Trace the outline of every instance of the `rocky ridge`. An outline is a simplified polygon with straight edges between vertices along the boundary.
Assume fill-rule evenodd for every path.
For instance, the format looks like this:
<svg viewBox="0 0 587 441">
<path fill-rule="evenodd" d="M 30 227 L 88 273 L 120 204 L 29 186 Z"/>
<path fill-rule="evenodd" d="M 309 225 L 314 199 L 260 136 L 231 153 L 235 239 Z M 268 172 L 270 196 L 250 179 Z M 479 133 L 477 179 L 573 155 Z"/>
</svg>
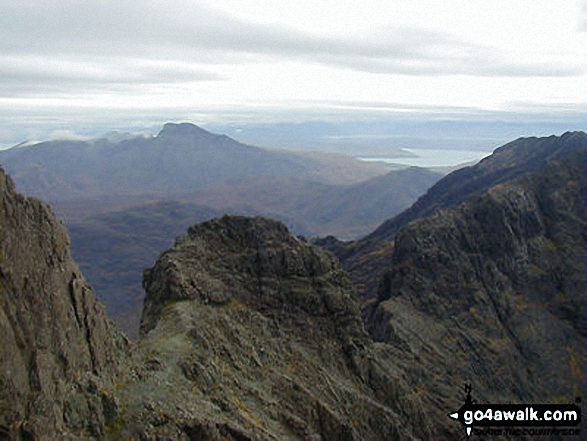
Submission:
<svg viewBox="0 0 587 441">
<path fill-rule="evenodd" d="M 36 199 L 24 197 L 14 192 L 12 181 L 0 170 L 0 193 L 2 210 L 0 219 L 2 250 L 0 258 L 0 284 L 2 303 L 0 311 L 1 346 L 0 357 L 0 433 L 9 439 L 54 439 L 59 437 L 104 436 L 106 425 L 116 419 L 119 408 L 112 388 L 124 372 L 124 357 L 128 350 L 128 342 L 106 316 L 103 306 L 99 303 L 69 253 L 69 240 L 64 226 L 56 220 L 50 208 Z"/>
<path fill-rule="evenodd" d="M 165 433 L 177 439 L 189 439 L 196 434 L 203 439 L 425 439 L 430 424 L 418 406 L 419 399 L 412 394 L 384 348 L 374 345 L 364 330 L 350 280 L 333 256 L 324 250 L 309 245 L 289 233 L 282 223 L 265 219 L 226 216 L 190 228 L 187 236 L 181 237 L 173 248 L 162 254 L 154 267 L 145 272 L 144 285 L 147 294 L 141 327 L 142 335 L 136 356 L 144 361 L 137 381 L 131 382 L 121 390 L 121 401 L 127 405 L 126 425 L 131 434 L 147 437 Z"/>
<path fill-rule="evenodd" d="M 140 340 L 131 352 L 123 335 L 111 324 L 69 255 L 67 234 L 45 204 L 16 194 L 9 179 L 2 174 L 2 257 L 0 271 L 3 303 L 0 318 L 2 331 L 0 436 L 10 439 L 72 438 L 77 439 L 234 439 L 454 439 L 462 434 L 460 425 L 445 416 L 462 405 L 461 383 L 472 382 L 477 402 L 566 402 L 584 394 L 585 292 L 585 133 L 565 137 L 574 141 L 516 179 L 499 180 L 462 201 L 405 224 L 383 253 L 369 255 L 386 268 L 375 299 L 363 310 L 365 329 L 350 278 L 331 254 L 290 234 L 281 223 L 265 219 L 228 216 L 191 227 L 144 275 L 145 299 Z M 519 165 L 533 148 L 525 143 L 519 157 L 509 148 L 510 163 Z"/>
<path fill-rule="evenodd" d="M 574 397 L 585 397 L 585 344 L 587 337 L 585 290 L 585 251 L 587 244 L 585 213 L 586 190 L 585 179 L 586 145 L 550 161 L 543 169 L 518 179 L 499 184 L 455 207 L 439 210 L 429 217 L 411 222 L 397 233 L 389 267 L 379 286 L 376 302 L 365 309 L 366 326 L 374 339 L 389 344 L 397 354 L 397 360 L 415 390 L 421 392 L 427 409 L 448 409 L 457 385 L 473 383 L 476 398 L 479 403 L 514 402 L 572 402 Z"/>
<path fill-rule="evenodd" d="M 520 177 L 524 175 L 539 172 L 552 161 L 556 161 L 574 152 L 584 151 L 587 135 L 583 132 L 567 132 L 560 136 L 552 136 L 540 138 L 533 137 L 521 138 L 508 143 L 496 149 L 491 156 L 485 158 L 475 165 L 454 171 L 441 180 L 422 196 L 408 209 L 380 225 L 374 232 L 366 236 L 365 240 L 393 240 L 395 233 L 410 221 L 429 216 L 439 209 L 455 206 L 474 196 L 481 195 L 494 186 Z"/>
</svg>

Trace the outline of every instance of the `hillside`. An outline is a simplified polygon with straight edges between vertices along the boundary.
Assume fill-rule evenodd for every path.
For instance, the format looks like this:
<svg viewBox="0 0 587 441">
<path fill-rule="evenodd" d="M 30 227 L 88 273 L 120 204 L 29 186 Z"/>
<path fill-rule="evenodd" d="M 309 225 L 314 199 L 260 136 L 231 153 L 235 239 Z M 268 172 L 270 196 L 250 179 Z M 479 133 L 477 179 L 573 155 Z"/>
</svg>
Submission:
<svg viewBox="0 0 587 441">
<path fill-rule="evenodd" d="M 175 124 L 167 123 L 156 136 L 115 139 L 109 137 L 86 141 L 51 141 L 17 147 L 0 152 L 0 162 L 18 185 L 21 192 L 52 202 L 95 198 L 105 198 L 137 196 L 162 197 L 202 188 L 225 180 L 264 175 L 302 178 L 316 182 L 340 183 L 340 176 L 328 170 L 328 163 L 317 161 L 287 152 L 272 151 L 242 144 L 224 135 L 213 134 L 189 123 Z M 385 169 L 354 161 L 357 166 L 355 178 L 364 179 L 383 173 Z"/>
<path fill-rule="evenodd" d="M 115 384 L 124 379 L 125 360 L 129 352 L 128 341 L 107 317 L 103 306 L 96 299 L 91 288 L 69 254 L 69 239 L 63 225 L 57 221 L 50 207 L 35 199 L 24 197 L 14 192 L 12 181 L 0 170 L 0 195 L 1 199 L 0 234 L 2 249 L 0 256 L 0 291 L 2 303 L 0 314 L 1 341 L 0 350 L 0 438 L 5 439 L 57 439 L 67 436 L 73 439 L 83 436 L 104 437 L 106 425 L 115 422 L 118 410 L 114 394 Z"/>
<path fill-rule="evenodd" d="M 405 210 L 421 195 L 443 176 L 422 168 L 411 167 L 386 173 L 358 183 L 345 185 L 333 185 L 296 178 L 272 177 L 263 176 L 232 179 L 216 186 L 211 186 L 191 195 L 184 195 L 184 198 L 226 212 L 250 215 L 262 215 L 282 220 L 296 233 L 312 237 L 320 235 L 330 234 L 346 240 L 356 238 L 366 234 L 386 219 Z"/>
<path fill-rule="evenodd" d="M 468 381 L 472 382 L 478 402 L 572 402 L 575 396 L 585 396 L 585 344 L 587 340 L 587 328 L 585 296 L 585 250 L 587 246 L 585 212 L 586 190 L 585 180 L 587 146 L 562 150 L 541 169 L 517 179 L 498 184 L 454 207 L 439 210 L 428 217 L 411 222 L 397 233 L 388 271 L 380 283 L 376 301 L 364 311 L 366 325 L 374 340 L 389 343 L 409 380 L 431 408 L 447 409 L 456 385 Z"/>
<path fill-rule="evenodd" d="M 587 138 L 584 133 L 564 134 L 565 143 L 554 142 L 556 154 L 510 179 L 499 181 L 457 203 L 411 221 L 397 230 L 393 241 L 371 239 L 343 245 L 332 238 L 323 241 L 346 257 L 352 256 L 359 272 L 362 254 L 383 273 L 375 296 L 361 309 L 351 278 L 332 254 L 291 234 L 282 223 L 268 219 L 226 216 L 192 226 L 142 274 L 146 297 L 142 313 L 140 341 L 131 346 L 109 319 L 69 255 L 67 234 L 48 207 L 37 200 L 17 195 L 9 178 L 1 174 L 2 199 L 0 280 L 3 304 L 0 316 L 2 332 L 0 434 L 9 439 L 73 438 L 78 439 L 208 439 L 215 440 L 332 439 L 353 440 L 454 439 L 462 436 L 462 426 L 446 415 L 462 406 L 462 383 L 471 383 L 478 403 L 567 403 L 585 395 L 585 344 L 587 336 L 585 301 L 585 219 Z M 160 212 L 179 211 L 180 216 L 213 215 L 204 208 L 155 202 L 151 210 L 162 232 L 173 227 Z M 499 166 L 517 165 L 540 139 L 506 149 L 510 159 Z M 142 227 L 140 212 L 133 227 L 118 225 L 117 230 L 129 235 Z"/>
<path fill-rule="evenodd" d="M 496 185 L 540 171 L 550 163 L 578 151 L 584 151 L 587 140 L 587 135 L 583 132 L 568 132 L 560 136 L 552 136 L 544 138 L 521 138 L 496 149 L 494 153 L 477 164 L 454 171 L 437 182 L 408 209 L 384 222 L 371 233 L 359 240 L 352 242 L 341 242 L 331 238 L 318 239 L 315 243 L 325 247 L 337 255 L 357 286 L 361 297 L 370 298 L 375 296 L 379 279 L 388 268 L 389 257 L 397 232 L 411 221 L 432 215 L 436 210 L 455 206 L 473 197 L 481 195 Z M 381 255 L 388 256 L 382 259 Z"/>
</svg>

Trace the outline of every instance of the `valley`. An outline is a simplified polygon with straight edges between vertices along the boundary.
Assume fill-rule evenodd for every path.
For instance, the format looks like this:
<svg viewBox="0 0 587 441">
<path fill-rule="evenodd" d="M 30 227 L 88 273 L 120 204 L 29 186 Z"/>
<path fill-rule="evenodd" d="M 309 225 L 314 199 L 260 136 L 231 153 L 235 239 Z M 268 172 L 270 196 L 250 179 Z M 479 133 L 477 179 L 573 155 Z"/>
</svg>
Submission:
<svg viewBox="0 0 587 441">
<path fill-rule="evenodd" d="M 300 152 L 268 150 L 242 144 L 223 135 L 212 134 L 192 124 L 166 124 L 157 136 L 107 136 L 88 141 L 51 141 L 0 152 L 0 161 L 13 176 L 20 190 L 49 202 L 66 224 L 72 240 L 72 253 L 109 313 L 130 337 L 137 338 L 138 324 L 144 296 L 141 284 L 142 272 L 191 225 L 226 213 L 251 216 L 264 216 L 283 221 L 295 234 L 310 237 L 332 235 L 345 240 L 358 238 L 370 232 L 382 222 L 407 208 L 443 175 L 421 168 L 388 169 L 384 166 L 362 162 L 345 155 L 321 152 Z"/>
<path fill-rule="evenodd" d="M 392 170 L 346 185 L 314 181 L 319 165 L 300 171 L 304 162 L 285 157 L 262 159 L 276 174 L 216 179 L 209 171 L 200 187 L 194 176 L 191 189 L 174 177 L 164 184 L 151 166 L 144 169 L 157 184 L 124 200 L 124 191 L 146 178 L 136 172 L 144 166 L 136 162 L 134 173 L 111 178 L 121 186 L 86 179 L 93 200 L 108 199 L 112 204 L 99 207 L 86 200 L 87 211 L 61 223 L 47 204 L 17 193 L 12 179 L 2 172 L 2 252 L 0 270 L 3 305 L 0 317 L 4 347 L 0 354 L 1 402 L 0 431 L 7 438 L 39 439 L 63 436 L 81 439 L 312 439 L 370 440 L 453 439 L 463 436 L 462 425 L 446 416 L 463 404 L 462 384 L 471 383 L 478 403 L 568 403 L 585 394 L 585 344 L 587 336 L 585 293 L 585 222 L 587 134 L 569 131 L 560 136 L 515 139 L 475 165 L 461 168 L 443 177 L 423 169 Z M 179 139 L 214 139 L 244 154 L 233 142 L 193 127 L 165 127 L 168 148 L 181 148 Z M 72 183 L 48 170 L 40 189 L 58 196 L 60 189 L 80 184 L 81 175 L 72 173 Z M 99 299 L 119 312 L 118 321 L 140 331 L 131 342 L 108 317 Z M 334 236 L 314 237 L 335 226 L 356 239 L 342 241 Z M 366 234 L 352 228 L 386 215 Z M 175 200 L 164 196 L 174 185 L 182 188 Z M 43 170 L 46 165 L 29 157 L 22 162 Z M 273 209 L 279 220 L 259 216 L 261 210 Z M 74 210 L 75 199 L 63 201 L 62 209 Z M 226 215 L 228 207 L 249 212 Z M 82 256 L 79 270 L 72 257 Z M 31 168 L 15 176 L 31 176 Z M 289 174 L 283 160 L 294 168 Z M 379 210 L 387 202 L 387 215 Z"/>
</svg>

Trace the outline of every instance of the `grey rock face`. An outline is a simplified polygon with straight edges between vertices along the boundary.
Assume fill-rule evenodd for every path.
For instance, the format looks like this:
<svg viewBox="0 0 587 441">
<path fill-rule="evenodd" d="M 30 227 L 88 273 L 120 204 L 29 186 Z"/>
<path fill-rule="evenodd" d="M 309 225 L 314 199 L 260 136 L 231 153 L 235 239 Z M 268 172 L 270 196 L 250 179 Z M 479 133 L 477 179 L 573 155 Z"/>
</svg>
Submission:
<svg viewBox="0 0 587 441">
<path fill-rule="evenodd" d="M 379 287 L 377 302 L 367 310 L 368 329 L 376 340 L 389 343 L 401 357 L 400 362 L 415 388 L 426 392 L 424 396 L 428 409 L 458 407 L 460 400 L 455 398 L 456 385 L 472 382 L 478 402 L 572 402 L 576 396 L 584 396 L 584 354 L 587 331 L 585 309 L 585 251 L 587 244 L 585 233 L 585 158 L 587 148 L 553 160 L 540 171 L 493 187 L 487 192 L 456 207 L 438 211 L 430 217 L 412 222 L 397 234 L 389 270 Z"/>
<path fill-rule="evenodd" d="M 427 437 L 429 422 L 419 409 L 418 398 L 411 393 L 385 348 L 373 344 L 364 330 L 350 281 L 334 257 L 324 250 L 309 245 L 291 235 L 281 223 L 265 219 L 226 216 L 191 228 L 187 236 L 179 239 L 173 248 L 162 254 L 153 269 L 146 271 L 144 282 L 147 295 L 142 323 L 142 337 L 137 354 L 138 380 L 123 387 L 121 398 L 127 407 L 128 431 L 146 437 L 168 432 L 179 439 L 187 439 L 193 435 L 232 439 L 413 439 Z"/>
<path fill-rule="evenodd" d="M 35 199 L 15 194 L 11 180 L 0 169 L 1 216 L 0 220 L 2 251 L 0 262 L 0 285 L 2 304 L 0 311 L 1 344 L 0 357 L 0 398 L 1 402 L 0 423 L 4 431 L 16 437 L 53 438 L 60 436 L 103 436 L 105 426 L 116 410 L 110 389 L 120 373 L 127 348 L 127 340 L 111 323 L 69 254 L 69 239 L 64 227 L 55 218 L 49 207 Z"/>
<path fill-rule="evenodd" d="M 3 305 L 0 314 L 2 345 L 0 354 L 1 398 L 0 434 L 13 439 L 233 439 L 340 439 L 345 440 L 412 439 L 427 438 L 429 423 L 386 349 L 373 344 L 364 329 L 350 280 L 332 255 L 291 235 L 282 224 L 269 220 L 228 217 L 195 226 L 144 275 L 147 299 L 143 316 L 143 337 L 131 352 L 126 339 L 109 320 L 69 254 L 69 240 L 64 228 L 45 204 L 15 193 L 10 179 L 2 173 L 0 188 L 2 196 L 2 258 L 0 270 Z"/>
</svg>

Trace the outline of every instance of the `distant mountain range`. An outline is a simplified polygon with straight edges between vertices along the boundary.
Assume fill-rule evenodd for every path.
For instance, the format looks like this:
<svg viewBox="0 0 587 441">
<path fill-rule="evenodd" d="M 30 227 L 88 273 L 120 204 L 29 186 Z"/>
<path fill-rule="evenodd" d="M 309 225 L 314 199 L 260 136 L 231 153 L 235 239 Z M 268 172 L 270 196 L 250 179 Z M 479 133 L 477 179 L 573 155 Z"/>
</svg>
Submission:
<svg viewBox="0 0 587 441">
<path fill-rule="evenodd" d="M 466 437 L 463 425 L 447 416 L 465 404 L 464 384 L 469 384 L 467 402 L 478 404 L 581 404 L 585 393 L 585 345 L 587 338 L 585 287 L 587 134 L 575 131 L 558 137 L 517 139 L 474 167 L 439 180 L 411 209 L 388 221 L 363 240 L 342 243 L 332 236 L 317 242 L 322 248 L 290 233 L 284 224 L 270 219 L 227 215 L 189 227 L 143 274 L 145 297 L 138 344 L 131 344 L 108 318 L 69 253 L 67 232 L 45 203 L 15 193 L 12 181 L 0 170 L 1 241 L 0 267 L 2 350 L 0 354 L 0 436 L 9 439 L 149 439 L 272 440 L 276 439 L 397 440 L 452 440 Z M 146 210 L 164 234 L 173 232 L 176 222 L 166 219 L 213 216 L 203 206 L 155 202 L 104 219 L 99 228 L 111 227 L 139 248 L 159 239 L 144 222 Z M 369 276 L 376 285 L 373 292 L 359 282 Z M 145 239 L 132 235 L 142 228 L 152 237 Z M 325 246 L 337 252 L 347 271 Z"/>
<path fill-rule="evenodd" d="M 167 123 L 157 136 L 114 139 L 108 137 L 87 141 L 51 141 L 18 147 L 0 152 L 0 161 L 13 178 L 21 191 L 52 202 L 103 197 L 123 197 L 147 195 L 158 197 L 194 191 L 227 180 L 264 176 L 294 177 L 313 181 L 339 184 L 344 177 L 325 172 L 329 164 L 287 152 L 278 152 L 242 144 L 224 135 L 213 134 L 189 123 L 175 124 Z M 360 169 L 365 174 L 358 179 L 365 179 L 382 173 L 382 169 L 355 161 L 355 169 Z"/>
<path fill-rule="evenodd" d="M 381 166 L 367 163 L 342 155 L 323 153 L 272 151 L 242 144 L 226 136 L 210 133 L 192 124 L 170 124 L 165 125 L 157 136 L 134 136 L 109 134 L 97 139 L 85 141 L 52 141 L 20 146 L 0 152 L 0 162 L 12 176 L 21 191 L 51 202 L 67 223 L 72 240 L 72 251 L 82 269 L 110 313 L 132 337 L 136 337 L 142 300 L 141 275 L 143 269 L 152 264 L 159 252 L 173 243 L 173 239 L 191 225 L 225 213 L 268 216 L 285 222 L 294 233 L 311 237 L 330 234 L 345 239 L 357 238 L 371 231 L 383 221 L 405 209 L 442 176 L 429 170 L 414 168 L 391 171 Z"/>
</svg>

